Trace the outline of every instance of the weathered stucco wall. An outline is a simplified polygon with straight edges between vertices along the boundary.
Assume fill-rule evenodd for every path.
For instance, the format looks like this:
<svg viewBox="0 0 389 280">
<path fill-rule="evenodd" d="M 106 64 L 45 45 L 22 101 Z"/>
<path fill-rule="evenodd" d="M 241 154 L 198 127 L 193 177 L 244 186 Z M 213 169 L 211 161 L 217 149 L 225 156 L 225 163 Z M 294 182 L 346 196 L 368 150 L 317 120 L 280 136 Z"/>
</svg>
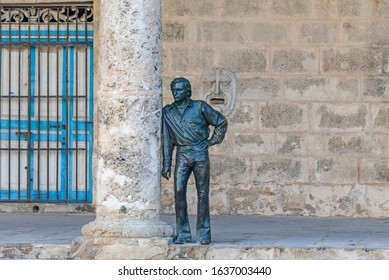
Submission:
<svg viewBox="0 0 389 280">
<path fill-rule="evenodd" d="M 199 98 L 200 77 L 203 72 L 217 67 L 232 70 L 238 77 L 237 107 L 228 118 L 230 126 L 225 142 L 212 149 L 212 167 L 211 206 L 213 214 L 313 215 L 320 216 L 332 216 L 336 215 L 381 217 L 389 215 L 389 149 L 388 145 L 389 113 L 389 0 L 163 0 L 164 92 L 164 103 L 172 102 L 169 83 L 175 76 L 184 76 L 190 79 L 194 90 L 193 98 Z M 172 181 L 163 180 L 162 203 L 166 213 L 174 213 Z M 188 192 L 191 212 L 196 212 L 196 195 L 192 179 Z"/>
<path fill-rule="evenodd" d="M 389 200 L 388 184 L 389 180 L 389 97 L 389 0 L 163 0 L 164 92 L 164 104 L 172 102 L 168 83 L 176 76 L 185 76 L 191 80 L 194 91 L 193 98 L 200 98 L 200 78 L 205 71 L 215 68 L 232 70 L 238 76 L 238 89 L 237 104 L 233 113 L 228 116 L 230 127 L 224 143 L 211 149 L 212 157 L 211 209 L 213 214 L 313 215 L 322 216 L 340 215 L 381 217 L 388 216 Z M 166 213 L 174 213 L 172 181 L 162 180 L 162 209 Z M 195 213 L 196 203 L 195 189 L 192 180 L 188 191 L 191 213 Z M 62 2 L 62 0 L 3 0 L 2 3 L 23 3 Z M 96 53 L 100 53 L 98 37 L 95 43 Z M 96 70 L 100 67 L 99 59 L 95 59 Z M 95 23 L 99 21 L 96 9 Z M 95 32 L 100 31 L 96 23 Z M 96 76 L 96 83 L 102 80 Z"/>
</svg>

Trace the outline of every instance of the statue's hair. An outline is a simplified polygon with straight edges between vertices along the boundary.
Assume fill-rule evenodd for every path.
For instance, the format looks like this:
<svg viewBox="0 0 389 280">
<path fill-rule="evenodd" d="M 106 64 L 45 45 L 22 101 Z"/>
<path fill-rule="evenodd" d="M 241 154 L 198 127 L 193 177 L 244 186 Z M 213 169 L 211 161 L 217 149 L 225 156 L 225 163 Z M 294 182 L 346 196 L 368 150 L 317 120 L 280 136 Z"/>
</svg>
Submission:
<svg viewBox="0 0 389 280">
<path fill-rule="evenodd" d="M 180 82 L 184 83 L 185 88 L 187 91 L 187 96 L 190 97 L 191 97 L 192 92 L 191 89 L 191 85 L 188 79 L 181 77 L 177 77 L 179 78 L 176 78 L 172 81 L 170 85 L 172 89 L 172 87 L 177 83 L 181 83 Z"/>
</svg>

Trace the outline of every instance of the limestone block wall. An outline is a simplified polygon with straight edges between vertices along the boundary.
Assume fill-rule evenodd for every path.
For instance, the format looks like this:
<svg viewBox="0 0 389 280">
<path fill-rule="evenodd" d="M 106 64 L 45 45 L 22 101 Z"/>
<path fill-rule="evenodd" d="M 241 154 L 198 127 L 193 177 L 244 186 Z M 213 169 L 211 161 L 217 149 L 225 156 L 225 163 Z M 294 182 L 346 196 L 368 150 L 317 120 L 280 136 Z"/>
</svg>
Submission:
<svg viewBox="0 0 389 280">
<path fill-rule="evenodd" d="M 211 149 L 212 159 L 211 174 L 211 206 L 213 214 L 349 216 L 389 217 L 389 210 L 389 74 L 389 0 L 163 0 L 164 94 L 164 104 L 172 102 L 169 84 L 175 76 L 184 76 L 190 79 L 193 87 L 193 99 L 199 98 L 200 78 L 202 73 L 212 68 L 223 68 L 233 71 L 238 77 L 237 107 L 228 118 L 230 126 L 225 142 Z M 163 212 L 174 214 L 173 181 L 163 180 L 162 193 Z M 191 214 L 196 212 L 196 194 L 192 179 L 188 192 Z"/>
</svg>

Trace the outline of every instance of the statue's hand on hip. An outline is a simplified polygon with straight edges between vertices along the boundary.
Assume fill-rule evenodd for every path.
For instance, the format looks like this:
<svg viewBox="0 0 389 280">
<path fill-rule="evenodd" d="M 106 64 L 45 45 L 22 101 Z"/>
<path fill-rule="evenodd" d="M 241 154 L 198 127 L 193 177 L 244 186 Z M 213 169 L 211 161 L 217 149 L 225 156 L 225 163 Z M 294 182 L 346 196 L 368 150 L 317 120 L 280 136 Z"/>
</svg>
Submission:
<svg viewBox="0 0 389 280">
<path fill-rule="evenodd" d="M 205 140 L 203 141 L 199 144 L 200 148 L 204 149 L 208 149 L 216 143 L 212 140 L 214 139 L 209 139 L 211 140 Z"/>
</svg>

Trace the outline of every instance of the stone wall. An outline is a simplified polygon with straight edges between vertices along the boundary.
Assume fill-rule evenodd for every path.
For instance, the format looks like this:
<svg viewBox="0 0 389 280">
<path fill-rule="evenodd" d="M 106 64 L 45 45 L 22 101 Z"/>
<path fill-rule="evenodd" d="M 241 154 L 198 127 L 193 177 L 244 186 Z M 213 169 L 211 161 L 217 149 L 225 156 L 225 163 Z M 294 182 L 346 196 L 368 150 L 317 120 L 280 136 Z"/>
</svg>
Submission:
<svg viewBox="0 0 389 280">
<path fill-rule="evenodd" d="M 215 68 L 232 70 L 238 76 L 238 95 L 235 110 L 228 118 L 230 126 L 225 142 L 212 148 L 211 187 L 211 206 L 213 214 L 349 216 L 389 217 L 389 145 L 388 141 L 389 121 L 389 0 L 163 0 L 164 92 L 164 104 L 172 102 L 169 85 L 173 77 L 182 76 L 189 78 L 194 89 L 193 98 L 199 98 L 200 77 L 203 72 Z M 162 201 L 165 213 L 174 213 L 172 181 L 163 180 Z M 196 212 L 196 194 L 192 179 L 188 192 L 191 214 Z"/>
</svg>

